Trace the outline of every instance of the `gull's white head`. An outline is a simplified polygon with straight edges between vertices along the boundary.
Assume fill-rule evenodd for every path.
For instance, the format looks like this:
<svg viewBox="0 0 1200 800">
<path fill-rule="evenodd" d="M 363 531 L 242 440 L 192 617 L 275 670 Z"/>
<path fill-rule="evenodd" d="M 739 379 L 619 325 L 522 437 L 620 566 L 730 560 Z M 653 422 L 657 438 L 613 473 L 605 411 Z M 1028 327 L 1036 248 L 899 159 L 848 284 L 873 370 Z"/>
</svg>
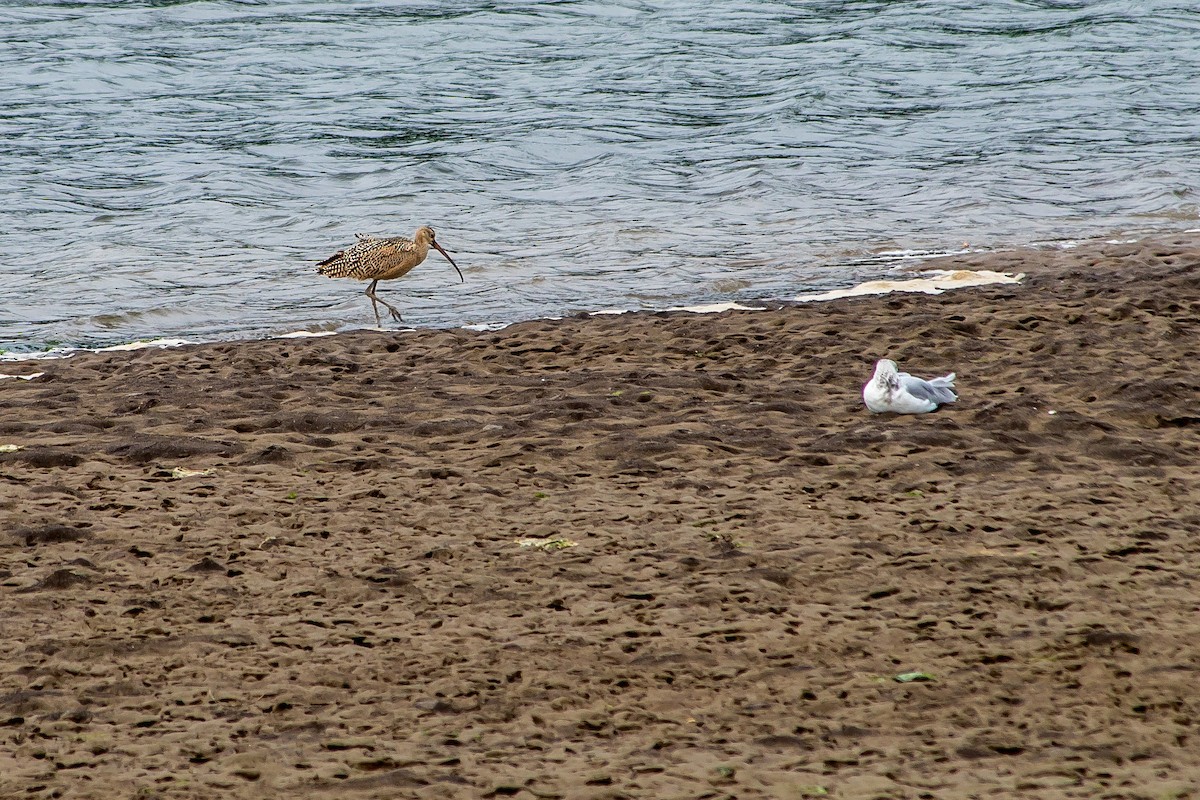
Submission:
<svg viewBox="0 0 1200 800">
<path fill-rule="evenodd" d="M 890 386 L 898 386 L 898 367 L 895 361 L 888 359 L 879 359 L 876 364 L 873 380 L 878 383 Z"/>
</svg>

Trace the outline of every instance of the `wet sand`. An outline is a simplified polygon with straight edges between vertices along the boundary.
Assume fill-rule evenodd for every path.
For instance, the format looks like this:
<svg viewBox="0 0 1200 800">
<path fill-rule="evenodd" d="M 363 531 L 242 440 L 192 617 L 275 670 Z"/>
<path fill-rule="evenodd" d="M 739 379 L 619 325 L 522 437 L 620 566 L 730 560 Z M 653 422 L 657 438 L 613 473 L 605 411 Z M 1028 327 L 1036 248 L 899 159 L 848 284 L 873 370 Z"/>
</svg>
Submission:
<svg viewBox="0 0 1200 800">
<path fill-rule="evenodd" d="M 1024 284 L 959 290 L 936 297 L 892 295 L 706 316 L 672 313 L 527 322 L 501 331 L 358 332 L 329 338 L 207 345 L 6 365 L 43 378 L 0 381 L 0 443 L 24 446 L 0 458 L 0 797 L 139 798 L 739 798 L 1200 797 L 1200 234 L 1181 234 L 1132 243 L 966 256 L 930 265 L 1028 273 Z M 869 415 L 858 393 L 882 355 L 921 375 L 957 370 L 960 403 L 928 416 Z"/>
</svg>

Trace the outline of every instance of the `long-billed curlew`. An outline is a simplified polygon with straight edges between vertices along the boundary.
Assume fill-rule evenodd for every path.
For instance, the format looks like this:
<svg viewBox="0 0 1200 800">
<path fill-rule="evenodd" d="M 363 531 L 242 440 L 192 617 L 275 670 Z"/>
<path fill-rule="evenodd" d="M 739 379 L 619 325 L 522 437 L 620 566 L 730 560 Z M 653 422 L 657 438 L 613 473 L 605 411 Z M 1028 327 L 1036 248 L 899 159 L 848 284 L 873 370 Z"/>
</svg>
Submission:
<svg viewBox="0 0 1200 800">
<path fill-rule="evenodd" d="M 319 263 L 316 272 L 331 278 L 349 278 L 372 281 L 365 292 L 371 300 L 378 325 L 381 324 L 376 302 L 384 304 L 396 321 L 403 321 L 399 311 L 389 303 L 376 296 L 375 289 L 378 281 L 401 278 L 426 259 L 430 246 L 438 250 L 454 267 L 465 284 L 465 279 L 457 265 L 446 251 L 436 242 L 434 230 L 426 225 L 418 228 L 411 240 L 405 237 L 376 238 L 362 234 L 357 234 L 358 242 Z"/>
</svg>

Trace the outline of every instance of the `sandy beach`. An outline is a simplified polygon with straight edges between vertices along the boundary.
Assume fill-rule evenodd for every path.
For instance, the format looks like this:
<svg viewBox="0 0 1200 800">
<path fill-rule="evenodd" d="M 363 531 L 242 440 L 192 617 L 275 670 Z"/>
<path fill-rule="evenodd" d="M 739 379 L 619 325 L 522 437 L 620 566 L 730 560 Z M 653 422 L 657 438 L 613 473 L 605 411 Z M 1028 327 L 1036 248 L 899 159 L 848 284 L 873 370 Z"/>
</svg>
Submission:
<svg viewBox="0 0 1200 800">
<path fill-rule="evenodd" d="M 1027 273 L 1022 284 L 964 289 L 933 297 L 896 294 L 710 315 L 647 313 L 528 322 L 499 331 L 356 332 L 326 338 L 215 344 L 6 364 L 3 373 L 46 373 L 35 380 L 0 379 L 0 447 L 0 501 L 0 798 L 136 798 L 1179 798 L 1200 796 L 1200 233 L 1126 243 L 960 256 L 929 266 Z M 870 415 L 859 395 L 876 359 L 887 356 L 917 375 L 958 372 L 959 403 L 927 416 Z"/>
</svg>

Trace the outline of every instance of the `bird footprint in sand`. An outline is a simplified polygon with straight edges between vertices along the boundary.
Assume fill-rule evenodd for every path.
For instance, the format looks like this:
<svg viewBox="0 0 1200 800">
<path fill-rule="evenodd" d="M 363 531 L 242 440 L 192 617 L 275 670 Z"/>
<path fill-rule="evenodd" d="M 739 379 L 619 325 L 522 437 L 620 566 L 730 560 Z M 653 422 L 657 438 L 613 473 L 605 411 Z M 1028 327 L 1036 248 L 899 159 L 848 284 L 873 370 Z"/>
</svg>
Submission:
<svg viewBox="0 0 1200 800">
<path fill-rule="evenodd" d="M 954 388 L 955 373 L 928 380 L 918 378 L 904 372 L 899 372 L 895 360 L 881 359 L 876 364 L 873 378 L 863 387 L 863 398 L 867 408 L 876 413 L 890 412 L 902 414 L 920 414 L 934 411 L 942 404 L 955 402 L 957 398 Z"/>
</svg>

